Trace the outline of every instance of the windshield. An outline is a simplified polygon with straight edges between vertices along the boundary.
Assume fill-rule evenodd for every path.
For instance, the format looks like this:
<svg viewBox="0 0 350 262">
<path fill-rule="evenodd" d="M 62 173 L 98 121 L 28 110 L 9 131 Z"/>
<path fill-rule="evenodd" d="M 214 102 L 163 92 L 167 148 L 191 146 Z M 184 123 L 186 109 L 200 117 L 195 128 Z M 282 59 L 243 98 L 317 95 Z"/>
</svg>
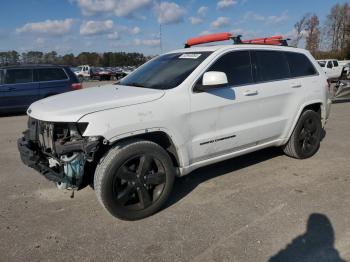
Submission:
<svg viewBox="0 0 350 262">
<path fill-rule="evenodd" d="M 142 87 L 156 89 L 170 89 L 175 87 L 182 83 L 212 52 L 195 52 L 193 53 L 173 53 L 160 56 L 152 60 L 120 81 L 121 85 Z"/>
<path fill-rule="evenodd" d="M 325 67 L 326 63 L 326 61 L 318 61 L 318 62 L 321 67 Z"/>
</svg>

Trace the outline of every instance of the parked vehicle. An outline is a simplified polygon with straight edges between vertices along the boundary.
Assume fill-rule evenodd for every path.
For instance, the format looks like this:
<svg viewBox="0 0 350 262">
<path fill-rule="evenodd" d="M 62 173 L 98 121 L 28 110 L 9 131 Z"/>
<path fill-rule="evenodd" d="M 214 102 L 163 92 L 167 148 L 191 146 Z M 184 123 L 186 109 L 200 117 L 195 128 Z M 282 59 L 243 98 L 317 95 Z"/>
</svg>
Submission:
<svg viewBox="0 0 350 262">
<path fill-rule="evenodd" d="M 0 67 L 0 113 L 6 113 L 16 111 L 25 111 L 31 103 L 43 98 L 61 93 L 70 91 L 80 89 L 81 85 L 76 77 L 69 67 L 52 65 L 17 65 L 15 66 Z"/>
<path fill-rule="evenodd" d="M 78 70 L 74 71 L 74 73 L 78 78 L 80 82 L 82 82 L 86 79 L 90 79 L 91 75 L 91 67 L 88 65 L 82 65 L 77 67 Z"/>
<path fill-rule="evenodd" d="M 343 66 L 339 65 L 339 64 L 338 60 L 327 59 L 325 60 L 318 60 L 319 65 L 320 65 L 328 78 L 335 81 L 340 77 L 342 72 Z"/>
<path fill-rule="evenodd" d="M 118 218 L 129 220 L 141 219 L 158 211 L 169 197 L 175 176 L 183 176 L 198 168 L 264 148 L 273 146 L 282 147 L 286 155 L 299 159 L 311 157 L 319 150 L 323 127 L 326 123 L 330 112 L 329 86 L 325 74 L 309 52 L 303 49 L 271 45 L 275 43 L 286 43 L 282 38 L 270 38 L 242 44 L 193 47 L 194 43 L 200 44 L 206 42 L 231 39 L 231 35 L 227 33 L 191 39 L 187 43 L 188 48 L 173 51 L 152 59 L 116 84 L 95 88 L 89 88 L 39 101 L 31 105 L 28 111 L 29 119 L 28 129 L 18 143 L 22 161 L 49 179 L 58 183 L 61 188 L 81 188 L 92 182 L 97 196 L 103 207 Z"/>
<path fill-rule="evenodd" d="M 342 72 L 341 76 L 335 86 L 333 92 L 332 99 L 334 102 L 341 101 L 349 100 L 350 102 L 350 63 L 346 65 L 345 65 Z"/>
<path fill-rule="evenodd" d="M 99 68 L 98 69 L 98 73 L 100 82 L 101 81 L 108 81 L 114 78 L 114 76 L 111 70 L 110 70 L 106 68 L 101 67 Z"/>
<path fill-rule="evenodd" d="M 350 62 L 350 60 L 338 60 L 339 65 L 343 67 L 349 64 Z"/>
<path fill-rule="evenodd" d="M 85 80 L 98 80 L 103 81 L 103 80 L 107 81 L 112 80 L 115 76 L 112 71 L 106 68 L 100 67 L 92 67 L 88 65 L 83 65 L 78 67 L 78 70 L 75 71 L 75 73 L 79 79 L 80 83 L 81 82 Z"/>
</svg>

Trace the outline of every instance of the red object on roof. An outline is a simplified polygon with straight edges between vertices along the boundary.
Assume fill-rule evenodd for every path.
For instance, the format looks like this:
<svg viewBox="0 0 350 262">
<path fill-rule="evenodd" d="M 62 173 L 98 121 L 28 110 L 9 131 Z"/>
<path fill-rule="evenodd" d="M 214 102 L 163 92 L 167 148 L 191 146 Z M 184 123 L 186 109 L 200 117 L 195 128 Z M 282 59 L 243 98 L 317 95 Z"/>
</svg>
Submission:
<svg viewBox="0 0 350 262">
<path fill-rule="evenodd" d="M 283 40 L 283 36 L 274 36 L 270 37 L 264 38 L 259 38 L 248 40 L 242 40 L 242 43 L 257 44 L 275 45 L 280 45 L 282 40 Z"/>
<path fill-rule="evenodd" d="M 188 39 L 186 43 L 186 46 L 189 47 L 195 45 L 212 42 L 229 40 L 232 38 L 232 34 L 227 32 L 223 33 L 221 33 L 206 35 L 198 37 Z"/>
</svg>

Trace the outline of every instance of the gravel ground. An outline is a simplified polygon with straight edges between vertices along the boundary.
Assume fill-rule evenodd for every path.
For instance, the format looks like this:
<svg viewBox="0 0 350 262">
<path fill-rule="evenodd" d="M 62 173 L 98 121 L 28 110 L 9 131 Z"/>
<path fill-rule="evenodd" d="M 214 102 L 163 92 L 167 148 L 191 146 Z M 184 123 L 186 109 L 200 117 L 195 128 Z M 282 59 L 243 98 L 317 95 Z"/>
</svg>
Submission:
<svg viewBox="0 0 350 262">
<path fill-rule="evenodd" d="M 100 86 L 108 84 L 112 84 L 116 82 L 117 81 L 98 81 L 92 80 L 94 81 L 84 81 L 83 84 L 83 88 L 87 88 L 92 87 Z"/>
<path fill-rule="evenodd" d="M 15 142 L 26 125 L 26 116 L 14 116 L 0 117 L 0 261 L 205 261 L 335 261 L 350 260 L 350 138 L 350 103 L 333 104 L 331 117 L 326 128 L 326 136 L 317 155 L 308 160 L 295 160 L 283 155 L 278 148 L 267 149 L 200 169 L 185 177 L 177 179 L 170 201 L 162 211 L 144 220 L 133 222 L 120 221 L 110 216 L 99 204 L 92 189 L 86 188 L 76 193 L 74 198 L 70 198 L 70 192 L 57 190 L 54 185 L 20 162 Z"/>
</svg>

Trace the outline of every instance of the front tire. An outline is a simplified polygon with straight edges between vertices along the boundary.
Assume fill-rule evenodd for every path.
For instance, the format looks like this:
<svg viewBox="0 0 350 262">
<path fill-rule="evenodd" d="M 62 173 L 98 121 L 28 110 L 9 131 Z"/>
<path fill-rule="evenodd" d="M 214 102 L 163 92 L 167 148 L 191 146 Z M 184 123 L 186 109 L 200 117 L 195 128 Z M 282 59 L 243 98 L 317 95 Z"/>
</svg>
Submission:
<svg viewBox="0 0 350 262">
<path fill-rule="evenodd" d="M 287 144 L 283 148 L 284 153 L 289 156 L 295 158 L 299 159 L 303 159 L 308 158 L 314 155 L 318 150 L 320 146 L 321 137 L 322 131 L 322 126 L 320 116 L 319 114 L 312 110 L 305 110 L 302 114 Z"/>
<path fill-rule="evenodd" d="M 174 183 L 175 171 L 172 161 L 166 151 L 161 147 L 155 143 L 143 140 L 133 140 L 128 142 L 124 142 L 111 149 L 100 162 L 96 169 L 94 180 L 94 186 L 97 197 L 106 210 L 116 217 L 125 220 L 138 220 L 150 216 L 159 210 L 167 200 L 171 192 Z"/>
</svg>

